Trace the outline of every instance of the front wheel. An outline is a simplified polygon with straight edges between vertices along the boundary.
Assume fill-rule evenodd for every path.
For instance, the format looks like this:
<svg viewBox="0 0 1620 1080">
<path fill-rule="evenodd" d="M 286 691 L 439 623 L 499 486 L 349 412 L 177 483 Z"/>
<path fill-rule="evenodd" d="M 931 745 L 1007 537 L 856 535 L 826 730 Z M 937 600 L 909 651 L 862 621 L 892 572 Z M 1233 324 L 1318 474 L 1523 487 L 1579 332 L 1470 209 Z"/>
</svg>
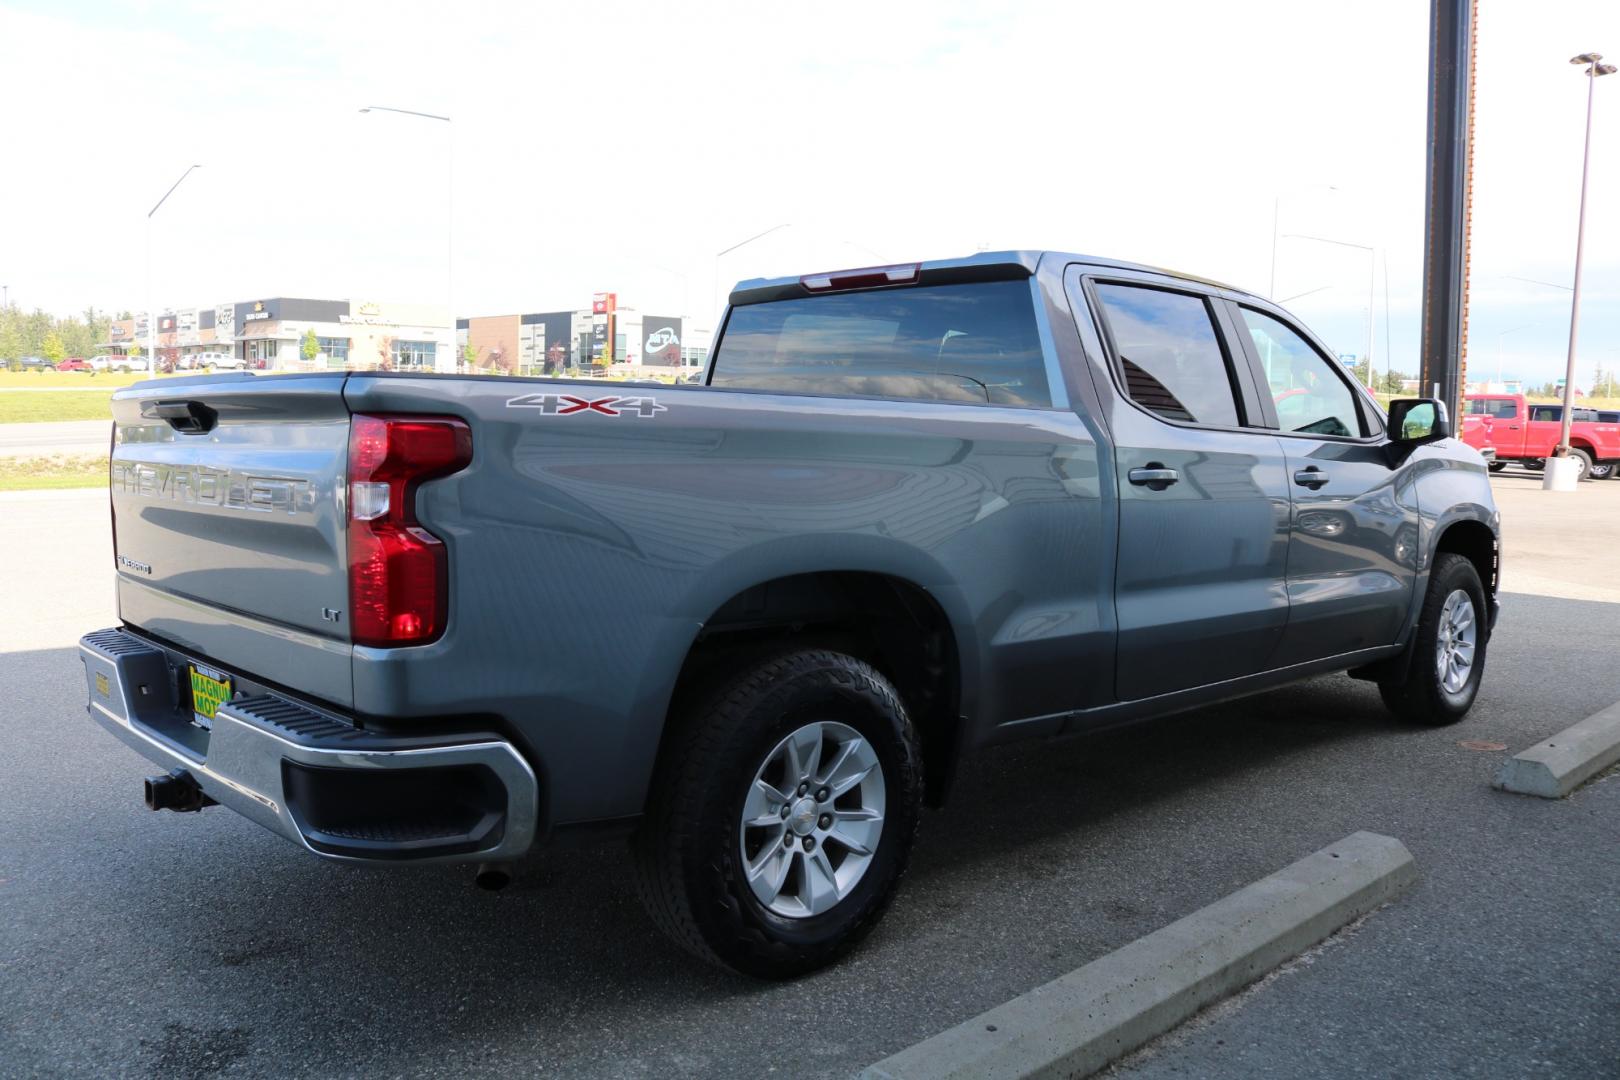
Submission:
<svg viewBox="0 0 1620 1080">
<path fill-rule="evenodd" d="M 1493 460 L 1488 463 L 1488 468 L 1491 473 L 1497 473 L 1503 471 L 1506 467 L 1506 462 Z"/>
<path fill-rule="evenodd" d="M 899 696 L 882 674 L 855 658 L 831 651 L 809 650 L 777 656 L 749 667 L 676 723 L 640 828 L 632 842 L 640 895 L 654 921 L 675 941 L 699 957 L 760 978 L 792 978 L 826 966 L 848 951 L 875 925 L 890 901 L 907 864 L 920 811 L 922 782 L 918 741 Z"/>
<path fill-rule="evenodd" d="M 1453 553 L 1439 554 L 1431 570 L 1428 589 L 1412 643 L 1410 660 L 1403 680 L 1382 680 L 1378 685 L 1383 702 L 1397 716 L 1410 723 L 1427 726 L 1442 726 L 1460 721 L 1473 704 L 1481 682 L 1489 637 L 1486 594 L 1476 568 L 1467 558 Z"/>
</svg>

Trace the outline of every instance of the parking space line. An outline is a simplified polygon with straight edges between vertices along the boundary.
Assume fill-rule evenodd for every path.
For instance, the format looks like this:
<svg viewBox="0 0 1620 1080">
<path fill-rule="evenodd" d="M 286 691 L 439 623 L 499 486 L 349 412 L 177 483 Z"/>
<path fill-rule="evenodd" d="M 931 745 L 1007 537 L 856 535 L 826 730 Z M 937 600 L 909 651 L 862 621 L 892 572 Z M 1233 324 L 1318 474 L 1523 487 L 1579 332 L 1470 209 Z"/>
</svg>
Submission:
<svg viewBox="0 0 1620 1080">
<path fill-rule="evenodd" d="M 1053 981 L 873 1065 L 861 1073 L 862 1080 L 951 1080 L 1082 1076 L 1098 1070 L 1172 1028 L 1206 1006 L 1249 985 L 1274 968 L 1388 901 L 1416 878 L 1415 862 L 1399 839 L 1359 831 L 1184 918 Z"/>
<path fill-rule="evenodd" d="M 1553 799 L 1563 798 L 1584 782 L 1620 760 L 1620 703 L 1616 703 L 1506 760 L 1494 781 L 1494 786 L 1505 791 Z"/>
</svg>

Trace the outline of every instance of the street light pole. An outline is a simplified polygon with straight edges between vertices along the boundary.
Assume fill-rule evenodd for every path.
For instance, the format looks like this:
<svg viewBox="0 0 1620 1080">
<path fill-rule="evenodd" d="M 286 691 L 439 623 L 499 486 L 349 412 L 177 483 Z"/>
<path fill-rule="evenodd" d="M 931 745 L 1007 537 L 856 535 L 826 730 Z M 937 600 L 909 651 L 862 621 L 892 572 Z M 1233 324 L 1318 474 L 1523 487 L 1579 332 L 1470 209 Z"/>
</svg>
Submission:
<svg viewBox="0 0 1620 1080">
<path fill-rule="evenodd" d="M 453 297 L 454 149 L 454 129 L 452 118 L 448 116 L 407 109 L 373 105 L 360 108 L 359 113 L 387 112 L 444 122 L 447 134 L 446 213 L 446 296 L 450 347 L 458 373 L 462 363 L 459 348 Z"/>
<path fill-rule="evenodd" d="M 1576 356 L 1584 241 L 1584 232 L 1595 83 L 1598 77 L 1614 73 L 1616 66 L 1601 63 L 1601 54 L 1590 52 L 1573 57 L 1570 62 L 1575 65 L 1586 65 L 1585 73 L 1589 80 L 1575 259 L 1563 409 L 1559 442 L 1555 450 L 1555 457 L 1568 459 L 1574 399 Z M 1543 487 L 1550 489 L 1555 488 L 1555 470 L 1547 468 Z"/>
<path fill-rule="evenodd" d="M 1278 251 L 1280 203 L 1284 193 L 1279 192 L 1274 195 L 1273 229 L 1272 233 L 1271 254 L 1270 283 L 1266 297 L 1275 303 L 1277 257 Z M 1294 190 L 1288 193 L 1292 195 L 1319 188 L 1334 192 L 1339 190 L 1335 185 L 1320 184 Z"/>
<path fill-rule="evenodd" d="M 147 214 L 145 229 L 145 267 L 147 310 L 147 362 L 149 374 L 157 375 L 156 341 L 157 323 L 152 290 L 152 217 L 181 184 L 201 164 L 193 164 L 181 174 Z"/>
<path fill-rule="evenodd" d="M 715 307 L 720 307 L 718 300 L 719 263 L 721 257 L 737 250 L 783 228 L 789 227 L 790 223 L 780 223 L 716 253 L 715 258 L 711 300 Z"/>
<path fill-rule="evenodd" d="M 1503 384 L 1503 373 L 1502 352 L 1503 340 L 1506 336 L 1536 324 L 1523 324 L 1496 332 L 1496 381 L 1499 385 Z"/>
<path fill-rule="evenodd" d="M 1369 256 L 1369 285 L 1367 311 L 1366 353 L 1369 369 L 1368 375 L 1369 389 L 1375 390 L 1376 383 L 1372 361 L 1375 311 L 1374 302 L 1376 275 L 1376 248 L 1369 246 L 1332 239 L 1300 234 L 1285 234 L 1291 238 L 1296 238 L 1366 251 Z"/>
</svg>

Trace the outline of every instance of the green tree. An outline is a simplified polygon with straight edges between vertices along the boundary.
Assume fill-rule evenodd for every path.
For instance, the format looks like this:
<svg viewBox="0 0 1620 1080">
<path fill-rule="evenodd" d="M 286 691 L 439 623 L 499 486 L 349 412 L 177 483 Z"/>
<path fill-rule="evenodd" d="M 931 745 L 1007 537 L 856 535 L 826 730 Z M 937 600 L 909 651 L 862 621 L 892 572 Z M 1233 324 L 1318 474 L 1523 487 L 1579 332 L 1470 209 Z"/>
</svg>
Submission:
<svg viewBox="0 0 1620 1080">
<path fill-rule="evenodd" d="M 477 351 L 470 341 L 463 346 L 461 357 L 463 362 L 466 367 L 472 367 L 476 365 L 477 357 Z"/>
<path fill-rule="evenodd" d="M 53 328 L 45 336 L 41 344 L 41 353 L 53 366 L 59 363 L 68 355 L 61 335 Z"/>
<path fill-rule="evenodd" d="M 0 362 L 14 361 L 24 355 L 24 340 L 20 322 L 15 316 L 15 309 L 8 308 L 0 312 Z"/>
<path fill-rule="evenodd" d="M 309 328 L 303 336 L 300 347 L 300 354 L 303 360 L 307 362 L 314 360 L 320 351 L 318 340 L 313 328 Z"/>
</svg>

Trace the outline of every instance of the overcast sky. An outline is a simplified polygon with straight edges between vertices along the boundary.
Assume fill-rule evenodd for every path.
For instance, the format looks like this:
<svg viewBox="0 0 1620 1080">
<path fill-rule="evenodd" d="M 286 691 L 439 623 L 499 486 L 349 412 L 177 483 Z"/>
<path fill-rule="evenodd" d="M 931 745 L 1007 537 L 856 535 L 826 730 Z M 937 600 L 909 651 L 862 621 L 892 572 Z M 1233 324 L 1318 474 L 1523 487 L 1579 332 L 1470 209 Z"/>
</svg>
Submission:
<svg viewBox="0 0 1620 1080">
<path fill-rule="evenodd" d="M 987 4 L 942 2 L 417 4 L 314 0 L 233 5 L 0 1 L 0 84 L 6 147 L 0 166 L 0 280 L 19 304 L 56 312 L 144 306 L 144 214 L 189 163 L 203 164 L 154 218 L 154 289 L 159 307 L 285 295 L 444 302 L 447 228 L 453 219 L 455 308 L 460 315 L 578 308 L 600 289 L 648 312 L 684 312 L 708 327 L 723 291 L 740 278 L 1021 247 L 1062 248 L 1175 267 L 1265 293 L 1271 284 L 1273 200 L 1281 195 L 1281 231 L 1378 247 L 1374 364 L 1386 367 L 1385 252 L 1394 367 L 1415 372 L 1420 304 L 1428 6 L 1416 0 L 1321 2 Z M 1620 59 L 1620 4 L 1612 0 L 1483 0 L 1480 11 L 1470 374 L 1547 379 L 1562 371 L 1572 271 L 1586 81 L 1566 59 L 1594 48 Z M 1598 82 L 1579 382 L 1620 361 L 1620 74 Z M 1284 236 L 1277 247 L 1276 294 L 1344 354 L 1366 352 L 1369 257 L 1361 251 Z M 357 110 L 371 103 L 452 115 L 453 125 Z M 782 222 L 790 226 L 717 261 L 713 253 Z"/>
</svg>

